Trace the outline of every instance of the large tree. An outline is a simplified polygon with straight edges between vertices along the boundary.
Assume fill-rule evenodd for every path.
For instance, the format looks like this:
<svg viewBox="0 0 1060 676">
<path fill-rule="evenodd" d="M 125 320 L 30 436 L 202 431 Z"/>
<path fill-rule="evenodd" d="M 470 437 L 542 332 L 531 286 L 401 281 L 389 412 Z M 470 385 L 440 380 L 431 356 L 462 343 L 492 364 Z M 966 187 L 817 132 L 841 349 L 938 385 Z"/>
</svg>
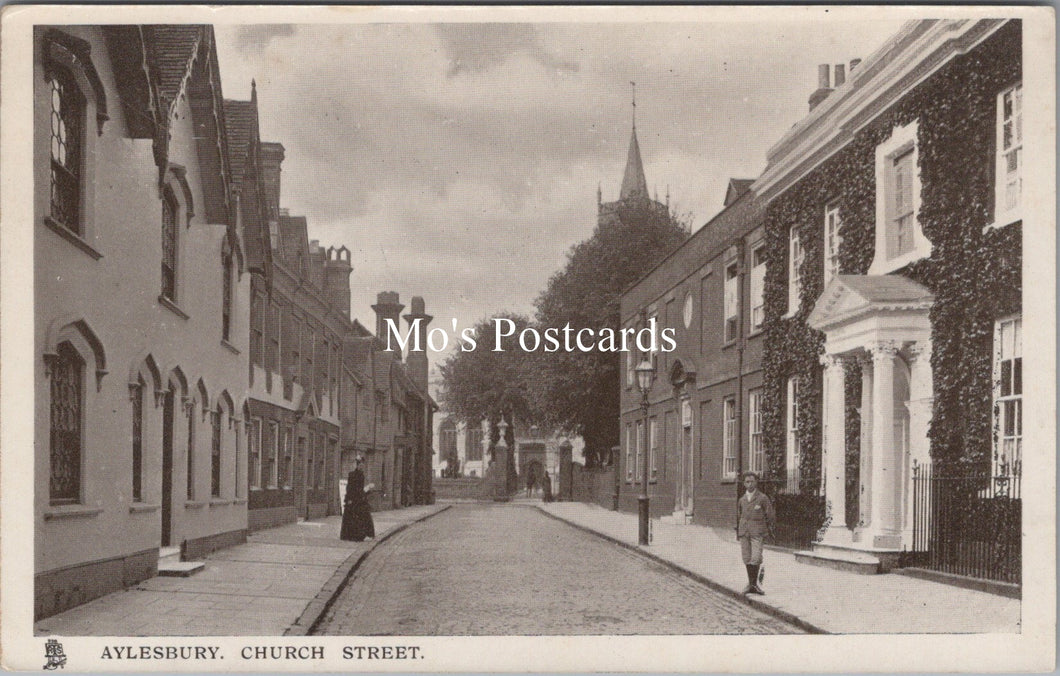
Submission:
<svg viewBox="0 0 1060 676">
<path fill-rule="evenodd" d="M 569 324 L 572 329 L 590 328 L 597 332 L 606 327 L 617 331 L 620 327 L 620 296 L 625 289 L 644 275 L 689 236 L 686 226 L 657 203 L 644 200 L 629 200 L 618 204 L 611 218 L 604 219 L 590 238 L 573 247 L 564 268 L 552 276 L 545 291 L 536 300 L 538 326 L 562 328 Z M 608 457 L 608 450 L 619 442 L 620 353 L 594 350 L 589 352 L 536 353 L 534 361 L 535 402 L 546 422 L 584 439 L 587 466 Z"/>
<path fill-rule="evenodd" d="M 481 320 L 475 325 L 476 349 L 461 352 L 459 346 L 440 367 L 444 387 L 443 402 L 448 412 L 471 425 L 485 419 L 489 424 L 489 452 L 492 460 L 494 449 L 499 440 L 499 424 L 502 419 L 508 424 L 505 440 L 509 450 L 514 446 L 514 420 L 529 424 L 536 417 L 532 399 L 530 380 L 532 372 L 529 364 L 530 356 L 519 347 L 518 334 L 530 325 L 529 319 L 521 315 L 505 313 Z M 515 327 L 514 334 L 501 339 L 500 346 L 504 351 L 495 351 L 494 335 L 496 318 L 510 319 Z M 510 491 L 515 489 L 515 474 L 514 463 L 508 463 L 508 482 Z"/>
</svg>

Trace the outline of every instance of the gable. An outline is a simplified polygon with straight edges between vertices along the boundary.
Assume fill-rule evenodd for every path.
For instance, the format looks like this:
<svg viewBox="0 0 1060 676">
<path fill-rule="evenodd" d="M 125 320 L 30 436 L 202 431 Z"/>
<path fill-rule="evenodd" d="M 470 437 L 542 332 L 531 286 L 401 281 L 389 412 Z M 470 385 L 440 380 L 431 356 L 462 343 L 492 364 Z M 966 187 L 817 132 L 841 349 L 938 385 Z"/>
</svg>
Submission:
<svg viewBox="0 0 1060 676">
<path fill-rule="evenodd" d="M 837 275 L 828 285 L 815 304 L 807 320 L 808 326 L 821 331 L 838 324 L 874 312 L 929 309 L 935 298 L 928 289 L 914 281 L 899 275 Z"/>
<path fill-rule="evenodd" d="M 235 225 L 231 212 L 229 188 L 230 171 L 227 145 L 224 133 L 224 117 L 220 75 L 212 27 L 206 27 L 204 36 L 199 45 L 199 52 L 194 62 L 187 88 L 203 186 L 203 213 L 208 223 Z"/>
<path fill-rule="evenodd" d="M 750 188 L 753 183 L 753 179 L 736 179 L 734 178 L 729 181 L 724 201 L 724 206 L 727 207 L 733 203 Z"/>
</svg>

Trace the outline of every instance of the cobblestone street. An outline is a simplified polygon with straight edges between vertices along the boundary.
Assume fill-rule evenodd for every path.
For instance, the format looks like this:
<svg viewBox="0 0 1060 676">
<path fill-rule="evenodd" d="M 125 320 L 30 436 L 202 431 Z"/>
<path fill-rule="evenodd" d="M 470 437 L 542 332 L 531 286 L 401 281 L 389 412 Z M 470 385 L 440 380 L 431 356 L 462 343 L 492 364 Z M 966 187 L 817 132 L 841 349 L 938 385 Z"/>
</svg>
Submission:
<svg viewBox="0 0 1060 676">
<path fill-rule="evenodd" d="M 802 633 L 799 629 L 718 593 L 637 554 L 580 531 L 521 505 L 459 505 L 399 534 L 377 547 L 358 569 L 315 633 L 337 635 L 542 635 L 561 634 L 755 634 Z"/>
</svg>

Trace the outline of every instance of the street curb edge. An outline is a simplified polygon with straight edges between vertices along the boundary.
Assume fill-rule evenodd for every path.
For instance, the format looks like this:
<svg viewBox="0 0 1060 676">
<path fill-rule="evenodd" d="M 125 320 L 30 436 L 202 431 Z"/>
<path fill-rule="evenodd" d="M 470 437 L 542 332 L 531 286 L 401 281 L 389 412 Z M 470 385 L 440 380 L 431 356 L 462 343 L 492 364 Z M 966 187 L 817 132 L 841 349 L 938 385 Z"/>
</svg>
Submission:
<svg viewBox="0 0 1060 676">
<path fill-rule="evenodd" d="M 722 593 L 766 614 L 794 625 L 812 634 L 826 635 L 831 633 L 788 612 L 757 599 L 753 599 L 724 585 L 643 549 L 639 546 L 632 544 L 551 513 L 539 506 L 533 506 L 540 512 L 551 518 L 640 554 L 716 591 Z"/>
<path fill-rule="evenodd" d="M 309 603 L 293 624 L 284 631 L 284 636 L 304 636 L 309 634 L 317 625 L 334 602 L 337 597 L 344 589 L 353 573 L 376 547 L 414 524 L 424 521 L 450 509 L 452 505 L 444 505 L 439 509 L 396 527 L 372 542 L 371 546 L 359 553 L 352 554 L 340 565 L 314 598 Z"/>
</svg>

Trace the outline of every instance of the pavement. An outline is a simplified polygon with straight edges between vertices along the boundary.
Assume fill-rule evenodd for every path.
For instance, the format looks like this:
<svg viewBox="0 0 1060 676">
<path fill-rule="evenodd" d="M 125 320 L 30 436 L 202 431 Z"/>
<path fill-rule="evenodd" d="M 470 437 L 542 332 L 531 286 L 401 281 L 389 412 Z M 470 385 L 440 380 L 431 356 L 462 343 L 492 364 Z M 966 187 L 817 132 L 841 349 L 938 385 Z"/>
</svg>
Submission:
<svg viewBox="0 0 1060 676">
<path fill-rule="evenodd" d="M 341 541 L 338 536 L 342 518 L 337 516 L 291 524 L 252 533 L 246 543 L 214 552 L 205 558 L 205 569 L 189 577 L 156 577 L 35 623 L 36 635 L 95 636 L 305 635 L 343 585 L 351 570 L 376 546 L 408 526 L 448 508 L 442 504 L 373 512 L 376 539 L 359 543 Z"/>
<path fill-rule="evenodd" d="M 536 503 L 537 508 L 551 516 L 646 555 L 717 589 L 742 598 L 750 605 L 812 631 L 827 633 L 1018 633 L 1021 629 L 1021 600 L 898 574 L 865 575 L 798 563 L 792 552 L 769 549 L 764 554 L 766 596 L 742 596 L 747 580 L 735 534 L 704 526 L 667 524 L 655 519 L 651 522 L 653 537 L 650 546 L 638 546 L 637 514 L 611 511 L 594 504 L 571 502 Z"/>
</svg>

